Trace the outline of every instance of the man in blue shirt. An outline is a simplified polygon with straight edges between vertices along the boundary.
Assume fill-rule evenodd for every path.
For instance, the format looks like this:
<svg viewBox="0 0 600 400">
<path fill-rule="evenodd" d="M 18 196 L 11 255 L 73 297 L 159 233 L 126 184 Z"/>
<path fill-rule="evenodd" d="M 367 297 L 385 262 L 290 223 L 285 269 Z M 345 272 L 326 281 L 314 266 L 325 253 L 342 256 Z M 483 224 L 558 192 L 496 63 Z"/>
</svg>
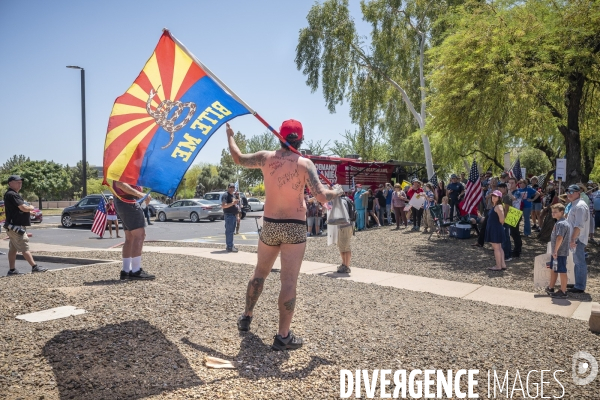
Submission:
<svg viewBox="0 0 600 400">
<path fill-rule="evenodd" d="M 456 207 L 457 212 L 457 216 L 460 214 L 458 210 L 458 205 L 460 200 L 464 195 L 464 184 L 460 183 L 456 174 L 451 174 L 451 183 L 448 184 L 446 188 L 447 192 L 447 196 L 449 200 L 450 210 L 450 221 L 453 221 L 454 217 L 454 211 Z"/>
<path fill-rule="evenodd" d="M 523 232 L 525 237 L 529 237 L 531 234 L 531 221 L 532 201 L 537 199 L 539 197 L 539 193 L 534 189 L 527 185 L 527 181 L 525 179 L 521 179 L 518 183 L 519 187 L 518 191 L 521 199 L 523 203 L 523 207 L 522 207 L 524 223 L 524 230 Z"/>
</svg>

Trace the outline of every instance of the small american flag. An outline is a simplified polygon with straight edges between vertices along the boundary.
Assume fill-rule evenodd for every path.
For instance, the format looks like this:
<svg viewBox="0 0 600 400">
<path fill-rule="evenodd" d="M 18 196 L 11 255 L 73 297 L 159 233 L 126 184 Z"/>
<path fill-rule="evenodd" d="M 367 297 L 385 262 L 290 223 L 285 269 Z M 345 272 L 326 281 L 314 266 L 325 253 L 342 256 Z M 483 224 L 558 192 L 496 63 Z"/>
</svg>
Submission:
<svg viewBox="0 0 600 400">
<path fill-rule="evenodd" d="M 430 177 L 429 183 L 431 183 L 433 187 L 434 191 L 438 186 L 438 183 L 436 174 L 435 172 L 431 178 Z M 441 198 L 440 201 L 441 203 Z"/>
<path fill-rule="evenodd" d="M 93 223 L 91 231 L 101 237 L 103 237 L 105 231 L 106 225 L 107 216 L 106 211 L 104 200 L 105 199 L 101 198 L 95 214 Z"/>
<path fill-rule="evenodd" d="M 478 172 L 477 165 L 475 161 L 473 161 L 470 171 L 468 181 L 466 185 L 465 193 L 465 197 L 464 201 L 463 208 L 467 213 L 470 213 L 472 209 L 476 207 L 482 199 L 482 193 L 480 181 L 480 177 Z"/>
</svg>

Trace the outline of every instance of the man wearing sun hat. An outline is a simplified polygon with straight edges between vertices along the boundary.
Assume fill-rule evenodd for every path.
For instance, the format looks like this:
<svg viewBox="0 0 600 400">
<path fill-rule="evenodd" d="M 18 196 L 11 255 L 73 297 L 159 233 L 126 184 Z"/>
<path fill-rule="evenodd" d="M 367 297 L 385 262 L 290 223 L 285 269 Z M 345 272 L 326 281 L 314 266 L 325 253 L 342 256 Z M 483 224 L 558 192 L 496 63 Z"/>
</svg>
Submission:
<svg viewBox="0 0 600 400">
<path fill-rule="evenodd" d="M 263 289 L 264 282 L 280 252 L 281 265 L 280 276 L 281 287 L 278 300 L 279 316 L 279 327 L 272 346 L 272 350 L 292 350 L 300 348 L 303 343 L 302 338 L 295 336 L 290 328 L 296 302 L 296 285 L 306 246 L 306 203 L 304 197 L 304 189 L 307 184 L 313 196 L 321 203 L 325 203 L 343 194 L 341 186 L 337 185 L 332 189 L 325 188 L 320 181 L 317 169 L 311 160 L 300 156 L 289 148 L 298 149 L 303 140 L 303 129 L 301 123 L 295 120 L 287 120 L 280 126 L 281 148 L 275 151 L 260 151 L 250 154 L 243 154 L 235 142 L 234 133 L 228 123 L 226 131 L 229 148 L 234 162 L 248 168 L 261 169 L 264 179 L 265 190 L 270 200 L 265 205 L 262 229 L 259 236 L 257 265 L 247 287 L 245 309 L 238 319 L 237 326 L 239 331 L 248 331 L 253 317 L 253 310 Z"/>
<path fill-rule="evenodd" d="M 570 224 L 572 228 L 572 232 L 569 245 L 574 252 L 573 255 L 574 265 L 575 283 L 574 288 L 569 289 L 568 292 L 575 293 L 584 293 L 586 288 L 587 276 L 587 267 L 585 257 L 585 248 L 588 244 L 589 228 L 590 226 L 589 221 L 590 215 L 588 205 L 580 198 L 581 190 L 578 185 L 574 184 L 568 187 L 566 192 L 568 200 L 571 202 L 571 208 L 568 214 L 567 220 Z"/>
</svg>

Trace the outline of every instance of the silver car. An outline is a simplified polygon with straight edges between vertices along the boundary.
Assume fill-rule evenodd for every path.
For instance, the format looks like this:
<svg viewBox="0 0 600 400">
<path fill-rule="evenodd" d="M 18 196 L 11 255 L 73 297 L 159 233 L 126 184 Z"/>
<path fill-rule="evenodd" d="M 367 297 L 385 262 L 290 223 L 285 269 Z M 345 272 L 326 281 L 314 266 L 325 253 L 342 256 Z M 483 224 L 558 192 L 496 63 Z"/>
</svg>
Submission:
<svg viewBox="0 0 600 400">
<path fill-rule="evenodd" d="M 251 197 L 247 199 L 249 205 L 251 209 L 251 211 L 264 211 L 264 202 L 261 202 L 259 199 Z"/>
<path fill-rule="evenodd" d="M 223 218 L 223 213 L 221 205 L 204 199 L 182 199 L 174 202 L 170 205 L 158 211 L 158 221 L 164 222 L 168 220 L 177 220 L 182 221 L 188 219 L 193 222 L 197 222 L 202 219 L 207 219 L 211 221 Z"/>
</svg>

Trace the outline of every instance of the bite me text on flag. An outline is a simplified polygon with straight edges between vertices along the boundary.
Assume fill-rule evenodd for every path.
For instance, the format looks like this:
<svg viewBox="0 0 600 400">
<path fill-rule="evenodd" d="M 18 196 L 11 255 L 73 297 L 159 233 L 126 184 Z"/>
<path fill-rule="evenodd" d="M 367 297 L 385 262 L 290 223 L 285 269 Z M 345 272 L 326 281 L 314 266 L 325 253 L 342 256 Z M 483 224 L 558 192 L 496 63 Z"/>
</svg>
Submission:
<svg viewBox="0 0 600 400">
<path fill-rule="evenodd" d="M 470 171 L 468 181 L 466 185 L 465 192 L 465 196 L 464 201 L 463 208 L 467 213 L 471 214 L 473 209 L 477 207 L 478 203 L 482 200 L 482 191 L 480 181 L 480 177 L 477 169 L 477 165 L 475 161 L 473 161 Z"/>
<path fill-rule="evenodd" d="M 110 117 L 105 141 L 103 170 L 105 179 L 146 187 L 167 196 L 173 195 L 187 170 L 201 149 L 222 124 L 238 116 L 251 112 L 228 92 L 202 63 L 165 29 L 157 46 L 141 72 L 129 89 L 115 101 Z"/>
<path fill-rule="evenodd" d="M 101 237 L 103 237 L 105 231 L 106 225 L 107 217 L 104 199 L 102 197 L 99 203 L 95 214 L 91 231 Z"/>
</svg>

